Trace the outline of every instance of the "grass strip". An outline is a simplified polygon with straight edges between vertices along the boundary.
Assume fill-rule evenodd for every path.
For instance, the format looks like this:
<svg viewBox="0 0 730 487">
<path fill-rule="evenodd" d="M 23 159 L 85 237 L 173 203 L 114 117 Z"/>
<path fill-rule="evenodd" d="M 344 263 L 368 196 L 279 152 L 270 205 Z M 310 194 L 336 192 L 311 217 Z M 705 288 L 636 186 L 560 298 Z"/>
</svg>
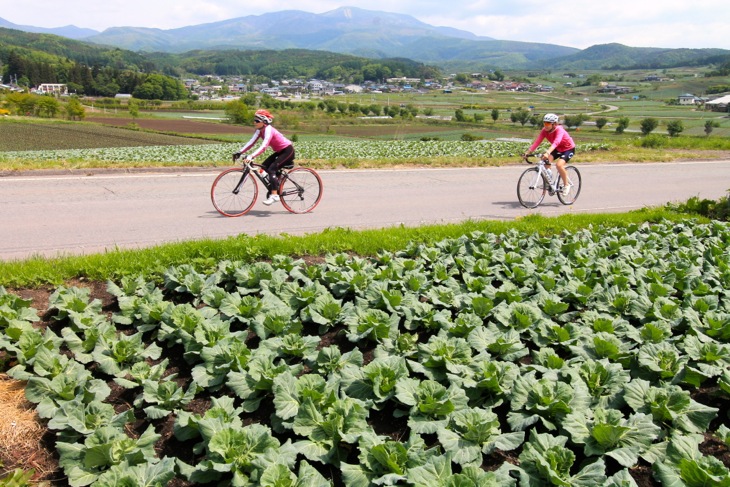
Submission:
<svg viewBox="0 0 730 487">
<path fill-rule="evenodd" d="M 166 269 L 173 265 L 190 264 L 199 269 L 213 268 L 222 260 L 250 262 L 270 259 L 275 255 L 286 255 L 299 258 L 312 258 L 344 252 L 370 257 L 381 251 L 398 251 L 410 243 L 432 243 L 448 238 L 455 238 L 474 231 L 502 234 L 512 229 L 525 232 L 552 235 L 565 231 L 572 232 L 593 226 L 623 226 L 663 220 L 680 221 L 691 217 L 663 208 L 648 208 L 627 213 L 587 214 L 574 214 L 551 217 L 532 215 L 512 221 L 470 220 L 456 224 L 411 227 L 403 226 L 365 230 L 354 230 L 346 228 L 330 228 L 319 233 L 303 235 L 256 236 L 240 235 L 219 240 L 205 239 L 166 244 L 143 249 L 127 250 L 120 249 L 97 254 L 79 256 L 41 257 L 0 262 L 0 284 L 10 289 L 58 285 L 73 279 L 102 280 L 116 280 L 125 275 L 140 275 L 153 280 L 160 280 Z"/>
</svg>

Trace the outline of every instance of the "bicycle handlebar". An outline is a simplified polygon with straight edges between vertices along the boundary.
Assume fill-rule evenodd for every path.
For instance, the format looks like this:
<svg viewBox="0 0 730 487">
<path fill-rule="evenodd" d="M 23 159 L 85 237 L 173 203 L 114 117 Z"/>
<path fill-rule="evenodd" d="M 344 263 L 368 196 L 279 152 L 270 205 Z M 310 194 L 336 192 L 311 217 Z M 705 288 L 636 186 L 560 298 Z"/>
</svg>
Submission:
<svg viewBox="0 0 730 487">
<path fill-rule="evenodd" d="M 533 152 L 535 153 L 527 153 L 523 155 L 523 159 L 526 163 L 530 164 L 534 164 L 536 162 L 532 162 L 534 161 L 530 160 L 531 157 L 538 157 L 545 162 L 547 162 L 542 157 L 543 154 L 538 152 Z"/>
</svg>

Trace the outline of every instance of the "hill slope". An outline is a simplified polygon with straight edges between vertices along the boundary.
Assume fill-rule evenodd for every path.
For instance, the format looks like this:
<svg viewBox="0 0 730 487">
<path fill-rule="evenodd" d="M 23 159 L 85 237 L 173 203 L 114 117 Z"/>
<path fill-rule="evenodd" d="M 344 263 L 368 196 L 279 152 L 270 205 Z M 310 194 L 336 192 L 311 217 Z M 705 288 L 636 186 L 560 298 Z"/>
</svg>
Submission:
<svg viewBox="0 0 730 487">
<path fill-rule="evenodd" d="M 481 64 L 501 68 L 523 67 L 533 61 L 569 55 L 579 51 L 574 48 L 545 44 L 498 40 L 451 28 L 431 26 L 407 15 L 373 11 L 349 7 L 343 7 L 321 14 L 291 10 L 237 18 L 219 22 L 167 30 L 131 27 L 115 27 L 85 39 L 91 42 L 113 45 L 135 51 L 183 52 L 188 50 L 232 48 L 243 49 L 283 49 L 294 48 L 329 51 L 373 58 L 405 57 L 426 63 L 461 62 L 465 65 Z"/>
</svg>

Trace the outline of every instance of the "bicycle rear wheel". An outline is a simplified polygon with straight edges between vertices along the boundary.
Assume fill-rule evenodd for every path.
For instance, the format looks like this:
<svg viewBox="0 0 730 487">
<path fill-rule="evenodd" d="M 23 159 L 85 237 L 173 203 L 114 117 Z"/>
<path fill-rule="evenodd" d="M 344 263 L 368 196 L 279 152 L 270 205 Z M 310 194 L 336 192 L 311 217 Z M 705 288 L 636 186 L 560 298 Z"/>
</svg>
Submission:
<svg viewBox="0 0 730 487">
<path fill-rule="evenodd" d="M 246 214 L 253 206 L 257 198 L 258 188 L 256 183 L 250 174 L 244 174 L 244 169 L 240 168 L 232 168 L 222 172 L 214 181 L 211 188 L 211 198 L 213 205 L 219 213 L 225 216 L 232 217 L 236 217 Z"/>
<path fill-rule="evenodd" d="M 536 208 L 543 200 L 548 188 L 548 184 L 540 174 L 538 168 L 529 168 L 523 172 L 518 181 L 517 189 L 517 193 L 520 204 L 527 208 Z"/>
<path fill-rule="evenodd" d="M 582 183 L 580 172 L 573 166 L 566 166 L 565 169 L 568 176 L 568 180 L 571 185 L 571 188 L 568 195 L 563 195 L 562 188 L 558 190 L 557 195 L 559 200 L 562 204 L 567 205 L 574 203 L 577 199 L 581 190 L 581 181 Z"/>
<path fill-rule="evenodd" d="M 290 212 L 299 214 L 312 211 L 319 203 L 322 195 L 323 185 L 319 176 L 314 170 L 307 168 L 297 168 L 290 171 L 282 177 L 279 189 L 279 193 L 280 199 L 284 207 Z"/>
</svg>

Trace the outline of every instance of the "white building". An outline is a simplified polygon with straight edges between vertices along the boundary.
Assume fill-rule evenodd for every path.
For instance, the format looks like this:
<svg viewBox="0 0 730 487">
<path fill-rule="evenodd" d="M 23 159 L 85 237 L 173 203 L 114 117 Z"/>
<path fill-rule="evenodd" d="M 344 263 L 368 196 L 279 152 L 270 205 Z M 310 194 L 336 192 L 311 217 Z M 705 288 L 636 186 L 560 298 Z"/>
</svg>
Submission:
<svg viewBox="0 0 730 487">
<path fill-rule="evenodd" d="M 678 96 L 678 103 L 681 105 L 693 105 L 696 103 L 696 99 L 695 95 L 689 94 L 683 94 Z"/>
<path fill-rule="evenodd" d="M 68 90 L 66 84 L 51 83 L 43 83 L 38 86 L 34 91 L 38 94 L 68 95 Z"/>
</svg>

